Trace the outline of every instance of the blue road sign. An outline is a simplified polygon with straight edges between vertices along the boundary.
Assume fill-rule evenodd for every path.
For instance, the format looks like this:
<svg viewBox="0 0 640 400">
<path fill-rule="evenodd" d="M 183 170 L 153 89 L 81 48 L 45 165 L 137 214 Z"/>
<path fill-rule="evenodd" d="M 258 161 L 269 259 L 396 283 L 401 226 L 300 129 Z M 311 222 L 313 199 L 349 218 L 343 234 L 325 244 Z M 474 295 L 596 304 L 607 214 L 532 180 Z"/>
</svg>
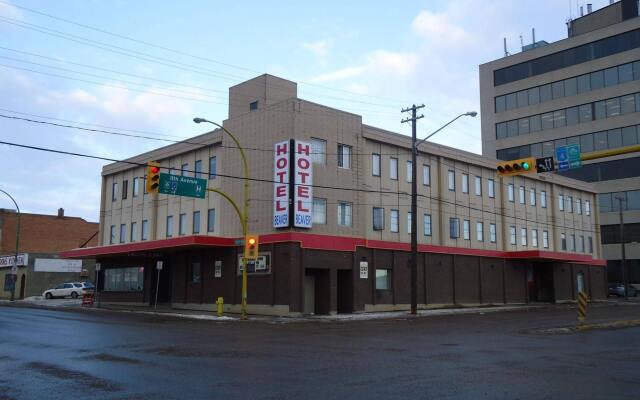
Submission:
<svg viewBox="0 0 640 400">
<path fill-rule="evenodd" d="M 561 171 L 581 167 L 582 164 L 581 159 L 580 144 L 573 144 L 571 145 L 563 146 L 556 148 L 556 157 L 558 161 L 558 170 Z"/>
</svg>

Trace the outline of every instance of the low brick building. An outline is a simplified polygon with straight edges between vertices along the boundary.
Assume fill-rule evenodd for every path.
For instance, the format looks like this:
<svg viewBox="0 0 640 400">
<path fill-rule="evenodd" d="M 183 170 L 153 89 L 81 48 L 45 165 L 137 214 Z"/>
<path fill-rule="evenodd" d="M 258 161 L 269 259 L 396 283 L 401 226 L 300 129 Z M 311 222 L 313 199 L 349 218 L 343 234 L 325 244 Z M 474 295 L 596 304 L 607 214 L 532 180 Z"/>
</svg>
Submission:
<svg viewBox="0 0 640 400">
<path fill-rule="evenodd" d="M 59 252 L 71 249 L 97 245 L 99 224 L 90 222 L 78 217 L 64 216 L 64 211 L 61 207 L 56 215 L 20 213 L 20 223 L 19 260 L 15 294 L 15 298 L 20 298 L 39 295 L 45 290 L 63 282 L 85 280 L 92 280 L 94 273 L 93 260 L 83 260 L 82 267 L 79 272 L 51 271 L 38 271 L 35 267 L 36 259 L 52 259 L 59 258 Z M 6 275 L 10 274 L 11 261 L 15 251 L 18 216 L 15 210 L 0 209 L 0 298 L 10 298 L 11 293 L 4 284 L 6 280 Z"/>
</svg>

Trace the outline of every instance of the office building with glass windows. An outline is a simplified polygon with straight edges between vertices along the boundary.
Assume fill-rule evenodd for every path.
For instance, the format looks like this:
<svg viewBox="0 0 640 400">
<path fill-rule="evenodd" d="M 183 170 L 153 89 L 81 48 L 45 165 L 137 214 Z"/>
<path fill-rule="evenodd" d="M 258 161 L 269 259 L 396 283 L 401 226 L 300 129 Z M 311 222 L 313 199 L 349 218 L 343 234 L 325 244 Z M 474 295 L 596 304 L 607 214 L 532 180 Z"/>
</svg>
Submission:
<svg viewBox="0 0 640 400">
<path fill-rule="evenodd" d="M 557 148 L 565 145 L 578 144 L 582 153 L 620 148 L 640 144 L 640 23 L 637 0 L 622 0 L 568 22 L 568 38 L 553 43 L 539 42 L 524 47 L 522 52 L 480 65 L 480 83 L 483 155 L 504 160 L 511 160 L 529 157 L 555 156 Z M 621 204 L 623 211 L 628 278 L 630 283 L 640 283 L 640 154 L 636 152 L 583 162 L 582 168 L 571 169 L 558 174 L 594 184 L 599 194 L 597 209 L 600 214 L 601 238 L 604 258 L 608 260 L 609 281 L 621 282 L 621 242 L 619 224 L 619 210 Z"/>
<path fill-rule="evenodd" d="M 248 232 L 259 235 L 259 256 L 256 264 L 247 269 L 249 313 L 288 315 L 362 312 L 409 309 L 410 299 L 410 238 L 411 138 L 364 124 L 361 116 L 299 99 L 295 83 L 265 74 L 230 88 L 229 117 L 222 125 L 246 147 L 250 178 Z M 420 308 L 459 304 L 499 304 L 535 301 L 572 301 L 579 290 L 586 290 L 594 299 L 606 297 L 606 276 L 600 248 L 594 186 L 558 175 L 502 178 L 496 174 L 494 159 L 432 143 L 421 145 L 418 160 L 418 302 Z M 152 305 L 156 298 L 177 308 L 214 310 L 216 298 L 223 297 L 227 311 L 239 311 L 241 291 L 242 229 L 234 208 L 217 193 L 208 191 L 202 199 L 144 192 L 145 163 L 159 161 L 163 172 L 186 179 L 203 178 L 208 188 L 223 191 L 242 205 L 243 165 L 235 144 L 223 130 L 217 129 L 196 137 L 103 167 L 99 246 L 65 252 L 63 256 L 72 258 L 95 257 L 102 265 L 100 289 L 101 301 Z M 164 262 L 160 274 L 155 270 L 158 261 Z"/>
</svg>

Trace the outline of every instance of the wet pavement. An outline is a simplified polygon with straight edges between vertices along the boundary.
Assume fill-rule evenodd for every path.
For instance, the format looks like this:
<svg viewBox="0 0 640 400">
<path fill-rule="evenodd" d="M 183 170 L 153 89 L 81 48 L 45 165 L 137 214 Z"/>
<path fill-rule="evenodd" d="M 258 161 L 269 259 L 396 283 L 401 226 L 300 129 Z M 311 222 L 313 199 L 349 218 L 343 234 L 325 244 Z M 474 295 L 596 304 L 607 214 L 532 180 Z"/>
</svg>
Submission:
<svg viewBox="0 0 640 400">
<path fill-rule="evenodd" d="M 565 307 L 548 307 L 518 311 L 359 321 L 337 321 L 321 320 L 290 324 L 260 321 L 203 321 L 152 315 L 99 311 L 49 310 L 0 306 L 0 399 L 387 399 L 392 398 L 415 399 L 585 399 L 638 398 L 640 394 L 640 327 L 605 329 L 562 335 L 533 334 L 534 329 L 569 325 L 575 322 L 576 310 Z M 640 305 L 615 304 L 593 305 L 589 311 L 589 322 L 640 319 Z"/>
</svg>

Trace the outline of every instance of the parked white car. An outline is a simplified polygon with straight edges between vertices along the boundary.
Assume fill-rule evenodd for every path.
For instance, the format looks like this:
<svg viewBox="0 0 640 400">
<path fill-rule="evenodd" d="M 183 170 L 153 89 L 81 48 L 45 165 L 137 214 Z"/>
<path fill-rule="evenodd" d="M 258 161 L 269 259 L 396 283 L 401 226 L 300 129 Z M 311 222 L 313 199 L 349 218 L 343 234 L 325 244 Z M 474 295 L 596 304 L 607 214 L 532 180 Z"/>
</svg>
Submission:
<svg viewBox="0 0 640 400">
<path fill-rule="evenodd" d="M 58 297 L 62 298 L 67 297 L 76 298 L 83 295 L 83 294 L 93 292 L 94 288 L 93 284 L 89 282 L 70 282 L 61 284 L 52 289 L 47 290 L 42 294 L 46 299 L 50 299 Z"/>
</svg>

